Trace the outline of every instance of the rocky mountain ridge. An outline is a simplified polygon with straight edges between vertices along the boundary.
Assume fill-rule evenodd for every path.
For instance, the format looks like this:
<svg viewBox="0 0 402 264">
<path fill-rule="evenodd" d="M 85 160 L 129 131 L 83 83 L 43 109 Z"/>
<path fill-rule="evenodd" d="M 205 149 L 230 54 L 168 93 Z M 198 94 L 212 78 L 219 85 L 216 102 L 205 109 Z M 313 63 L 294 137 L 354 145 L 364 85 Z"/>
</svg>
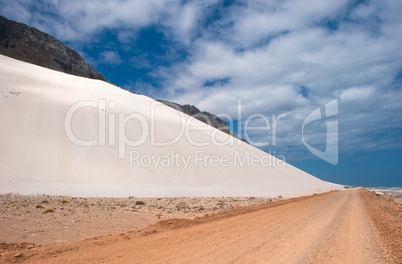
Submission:
<svg viewBox="0 0 402 264">
<path fill-rule="evenodd" d="M 0 54 L 37 65 L 70 74 L 84 77 L 106 81 L 105 77 L 94 69 L 93 66 L 85 62 L 78 52 L 70 48 L 52 36 L 34 28 L 8 19 L 0 15 Z"/>
<path fill-rule="evenodd" d="M 229 127 L 225 121 L 215 115 L 208 112 L 202 111 L 201 111 L 196 107 L 193 105 L 181 105 L 177 103 L 171 102 L 170 101 L 158 100 L 158 101 L 167 105 L 175 109 L 193 117 L 218 129 L 230 135 L 234 136 L 235 135 L 231 132 Z"/>
</svg>

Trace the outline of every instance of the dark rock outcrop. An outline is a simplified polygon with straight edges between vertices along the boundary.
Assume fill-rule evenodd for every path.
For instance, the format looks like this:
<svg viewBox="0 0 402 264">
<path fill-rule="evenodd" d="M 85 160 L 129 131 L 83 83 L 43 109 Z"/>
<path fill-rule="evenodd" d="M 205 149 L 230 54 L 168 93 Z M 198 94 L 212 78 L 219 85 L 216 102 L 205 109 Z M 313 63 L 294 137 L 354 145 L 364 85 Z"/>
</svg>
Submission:
<svg viewBox="0 0 402 264">
<path fill-rule="evenodd" d="M 208 112 L 202 112 L 196 107 L 192 105 L 182 105 L 172 102 L 167 101 L 159 100 L 159 102 L 163 103 L 175 109 L 193 117 L 218 129 L 230 135 L 234 136 L 234 134 L 230 131 L 229 127 L 226 122 L 215 115 L 212 114 Z"/>
<path fill-rule="evenodd" d="M 226 122 L 220 118 L 215 115 L 205 111 L 201 112 L 198 108 L 193 105 L 181 105 L 177 103 L 171 102 L 170 101 L 158 100 L 160 102 L 175 109 L 193 117 L 203 122 L 208 124 L 217 129 L 239 139 L 248 144 L 250 143 L 245 139 L 237 137 L 230 129 Z"/>
<path fill-rule="evenodd" d="M 103 75 L 97 72 L 92 65 L 86 63 L 78 53 L 65 45 L 55 38 L 43 32 L 24 24 L 13 21 L 1 16 L 0 17 L 0 54 L 37 65 L 66 73 L 89 78 L 102 80 L 106 81 Z"/>
</svg>

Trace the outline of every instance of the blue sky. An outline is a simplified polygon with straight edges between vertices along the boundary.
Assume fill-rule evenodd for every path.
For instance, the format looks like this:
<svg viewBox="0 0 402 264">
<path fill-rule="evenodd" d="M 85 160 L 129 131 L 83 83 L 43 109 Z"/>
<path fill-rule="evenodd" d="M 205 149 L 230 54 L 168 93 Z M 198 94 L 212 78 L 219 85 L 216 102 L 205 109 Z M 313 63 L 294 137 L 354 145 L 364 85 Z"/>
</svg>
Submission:
<svg viewBox="0 0 402 264">
<path fill-rule="evenodd" d="M 179 1 L 164 0 L 130 1 L 61 0 L 43 1 L 17 0 L 10 1 L 0 0 L 0 14 L 10 19 L 28 24 L 54 36 L 76 50 L 111 82 L 130 90 L 156 98 L 195 105 L 202 110 L 231 116 L 236 124 L 243 124 L 253 113 L 267 116 L 272 125 L 272 116 L 287 115 L 278 122 L 275 146 L 272 131 L 254 131 L 248 135 L 255 142 L 267 141 L 270 145 L 259 148 L 284 156 L 288 162 L 322 179 L 344 184 L 371 186 L 402 186 L 402 48 L 402 2 L 398 0 L 378 0 L 358 1 L 342 0 L 320 1 L 281 0 L 273 1 Z M 336 166 L 316 157 L 304 145 L 302 139 L 302 123 L 310 113 L 334 99 L 338 100 L 338 133 L 339 158 Z M 312 146 L 325 151 L 326 123 L 322 120 L 305 127 L 305 140 Z M 249 123 L 260 127 L 264 120 L 256 118 Z M 242 117 L 238 120 L 237 107 L 241 99 Z"/>
</svg>

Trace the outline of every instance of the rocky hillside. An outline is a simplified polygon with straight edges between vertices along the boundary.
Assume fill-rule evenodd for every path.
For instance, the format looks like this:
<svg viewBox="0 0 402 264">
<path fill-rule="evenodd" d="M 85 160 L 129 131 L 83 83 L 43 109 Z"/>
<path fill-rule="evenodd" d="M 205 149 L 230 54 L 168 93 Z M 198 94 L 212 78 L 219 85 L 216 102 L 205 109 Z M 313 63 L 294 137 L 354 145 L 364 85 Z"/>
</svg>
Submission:
<svg viewBox="0 0 402 264">
<path fill-rule="evenodd" d="M 186 114 L 192 116 L 197 119 L 214 127 L 230 135 L 234 135 L 233 134 L 230 130 L 226 122 L 215 115 L 212 114 L 208 112 L 202 112 L 196 107 L 192 105 L 182 105 L 172 102 L 160 100 L 159 101 Z"/>
<path fill-rule="evenodd" d="M 20 60 L 48 68 L 66 73 L 89 78 L 102 80 L 106 81 L 103 75 L 97 72 L 92 65 L 86 63 L 78 53 L 65 45 L 50 35 L 21 23 L 16 22 L 0 16 L 0 54 Z"/>
<path fill-rule="evenodd" d="M 168 101 L 161 100 L 157 100 L 160 102 L 195 118 L 216 128 L 249 144 L 249 142 L 245 139 L 240 138 L 235 135 L 230 129 L 226 122 L 220 118 L 215 115 L 208 112 L 202 111 L 201 112 L 198 108 L 193 105 L 187 105 L 189 104 L 183 105 Z"/>
</svg>

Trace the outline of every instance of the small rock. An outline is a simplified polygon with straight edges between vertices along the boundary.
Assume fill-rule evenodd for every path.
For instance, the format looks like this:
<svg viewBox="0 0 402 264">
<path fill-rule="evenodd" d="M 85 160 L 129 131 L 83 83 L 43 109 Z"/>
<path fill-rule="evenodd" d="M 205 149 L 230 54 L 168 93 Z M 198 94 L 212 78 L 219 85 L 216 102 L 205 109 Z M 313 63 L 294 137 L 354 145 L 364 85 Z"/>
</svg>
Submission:
<svg viewBox="0 0 402 264">
<path fill-rule="evenodd" d="M 20 252 L 15 255 L 13 256 L 16 257 L 22 257 L 24 255 Z"/>
<path fill-rule="evenodd" d="M 135 205 L 146 205 L 146 203 L 142 201 L 136 201 Z"/>
</svg>

